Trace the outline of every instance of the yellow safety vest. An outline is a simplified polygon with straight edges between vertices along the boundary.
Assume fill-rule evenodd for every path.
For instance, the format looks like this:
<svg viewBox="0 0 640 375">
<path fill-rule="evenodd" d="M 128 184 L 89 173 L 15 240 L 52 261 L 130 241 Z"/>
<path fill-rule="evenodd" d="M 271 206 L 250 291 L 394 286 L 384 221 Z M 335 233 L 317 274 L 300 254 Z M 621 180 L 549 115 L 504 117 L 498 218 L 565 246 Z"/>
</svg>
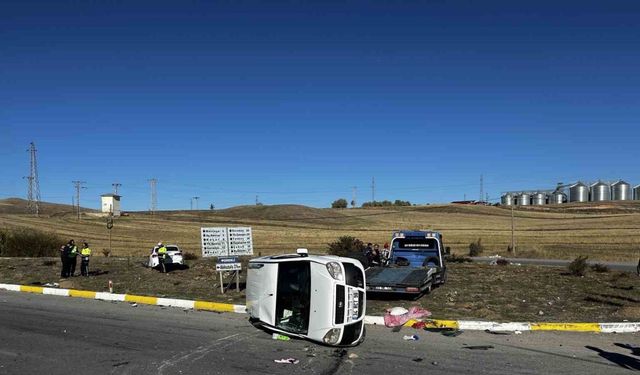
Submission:
<svg viewBox="0 0 640 375">
<path fill-rule="evenodd" d="M 159 248 L 158 251 L 159 256 L 163 258 L 166 256 L 167 252 L 167 251 L 166 247 L 163 246 Z"/>
<path fill-rule="evenodd" d="M 81 254 L 83 257 L 87 257 L 91 255 L 91 249 L 87 247 L 88 248 L 84 248 L 81 250 Z"/>
</svg>

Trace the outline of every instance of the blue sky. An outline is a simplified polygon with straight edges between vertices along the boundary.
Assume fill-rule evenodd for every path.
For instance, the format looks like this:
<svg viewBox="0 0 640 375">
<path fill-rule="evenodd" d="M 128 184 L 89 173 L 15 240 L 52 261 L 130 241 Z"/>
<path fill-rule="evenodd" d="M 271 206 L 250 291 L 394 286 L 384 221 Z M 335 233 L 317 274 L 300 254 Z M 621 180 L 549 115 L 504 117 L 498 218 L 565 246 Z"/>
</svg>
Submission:
<svg viewBox="0 0 640 375">
<path fill-rule="evenodd" d="M 256 194 L 264 204 L 297 203 L 325 208 L 339 196 L 351 200 L 352 186 L 358 186 L 358 202 L 371 199 L 371 177 L 376 178 L 376 199 L 401 199 L 420 203 L 479 198 L 479 175 L 484 174 L 485 189 L 493 199 L 506 190 L 552 188 L 557 181 L 624 179 L 639 185 L 638 156 L 640 105 L 640 3 L 636 1 L 429 1 L 260 2 L 242 1 L 65 2 L 3 1 L 0 13 L 0 197 L 25 197 L 29 142 L 36 142 L 42 200 L 69 203 L 74 193 L 72 180 L 87 181 L 81 204 L 97 208 L 100 194 L 111 191 L 111 183 L 120 181 L 124 210 L 149 209 L 149 178 L 157 178 L 159 209 L 189 208 L 192 196 L 200 196 L 200 209 L 212 202 L 219 208 L 254 203 Z"/>
</svg>

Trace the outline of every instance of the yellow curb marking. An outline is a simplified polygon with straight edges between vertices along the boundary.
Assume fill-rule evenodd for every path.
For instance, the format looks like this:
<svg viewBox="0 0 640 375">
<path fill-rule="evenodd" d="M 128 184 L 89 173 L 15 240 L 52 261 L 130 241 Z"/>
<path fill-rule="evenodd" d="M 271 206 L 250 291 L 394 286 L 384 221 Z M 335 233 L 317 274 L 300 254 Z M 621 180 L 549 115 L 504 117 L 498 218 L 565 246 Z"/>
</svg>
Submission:
<svg viewBox="0 0 640 375">
<path fill-rule="evenodd" d="M 530 325 L 532 331 L 567 331 L 590 332 L 600 332 L 601 330 L 599 323 L 531 323 Z"/>
<path fill-rule="evenodd" d="M 143 304 L 156 305 L 157 303 L 157 297 L 140 296 L 134 295 L 127 295 L 129 294 L 125 295 L 125 301 Z"/>
<path fill-rule="evenodd" d="M 234 306 L 230 304 L 219 303 L 202 301 L 195 301 L 194 308 L 198 310 L 205 310 L 225 312 L 234 312 Z"/>
<path fill-rule="evenodd" d="M 20 291 L 25 292 L 31 293 L 35 293 L 42 294 L 44 288 L 42 287 L 31 286 L 27 286 L 21 285 L 20 287 Z"/>
<path fill-rule="evenodd" d="M 74 297 L 82 298 L 95 299 L 96 294 L 97 293 L 92 291 L 76 290 L 71 289 L 70 291 L 69 289 L 69 296 Z"/>
</svg>

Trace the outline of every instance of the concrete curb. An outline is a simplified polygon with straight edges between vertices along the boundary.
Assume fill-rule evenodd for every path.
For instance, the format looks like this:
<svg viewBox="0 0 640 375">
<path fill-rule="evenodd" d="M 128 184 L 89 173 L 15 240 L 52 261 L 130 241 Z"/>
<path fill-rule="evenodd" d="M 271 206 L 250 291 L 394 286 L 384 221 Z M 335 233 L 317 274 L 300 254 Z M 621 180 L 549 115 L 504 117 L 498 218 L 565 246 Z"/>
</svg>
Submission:
<svg viewBox="0 0 640 375">
<path fill-rule="evenodd" d="M 498 332 L 533 331 L 558 331 L 581 332 L 624 333 L 640 332 L 640 322 L 591 323 L 509 322 L 505 323 L 478 321 L 429 319 L 425 321 L 426 327 L 435 329 L 486 330 Z M 78 290 L 7 284 L 0 284 L 0 290 L 4 290 L 40 294 L 92 299 L 107 301 L 115 301 L 190 309 L 220 312 L 246 313 L 245 305 L 238 305 L 206 301 L 175 299 L 112 293 Z M 365 324 L 384 326 L 384 318 L 380 316 L 365 316 Z M 403 325 L 409 327 L 418 321 L 411 320 Z"/>
</svg>

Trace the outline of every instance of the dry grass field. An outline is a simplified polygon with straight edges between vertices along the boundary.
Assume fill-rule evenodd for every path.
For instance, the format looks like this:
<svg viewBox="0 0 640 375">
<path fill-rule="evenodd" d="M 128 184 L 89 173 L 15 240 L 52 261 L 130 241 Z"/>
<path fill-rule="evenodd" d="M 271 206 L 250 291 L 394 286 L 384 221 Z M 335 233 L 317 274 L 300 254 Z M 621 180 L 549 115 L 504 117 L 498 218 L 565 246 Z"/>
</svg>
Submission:
<svg viewBox="0 0 640 375">
<path fill-rule="evenodd" d="M 497 207 L 444 205 L 357 209 L 320 209 L 296 205 L 278 205 L 274 206 L 245 206 L 213 211 L 165 211 L 152 215 L 146 212 L 132 212 L 128 216 L 117 218 L 112 233 L 112 256 L 140 256 L 148 253 L 149 249 L 159 241 L 178 244 L 186 250 L 198 254 L 200 250 L 199 228 L 211 226 L 252 226 L 255 252 L 265 254 L 292 252 L 299 247 L 307 247 L 312 252 L 324 252 L 327 248 L 326 244 L 343 235 L 355 236 L 363 241 L 382 244 L 388 242 L 393 229 L 431 229 L 443 232 L 446 245 L 451 247 L 454 253 L 467 254 L 469 243 L 480 238 L 485 246 L 485 255 L 506 254 L 511 235 L 511 213 L 509 209 Z M 571 259 L 579 255 L 587 255 L 591 260 L 637 261 L 640 251 L 640 202 L 609 202 L 597 204 L 570 204 L 558 206 L 530 207 L 515 209 L 517 256 L 525 257 Z M 104 219 L 87 209 L 79 222 L 69 206 L 47 205 L 39 218 L 25 213 L 23 200 L 0 200 L 0 227 L 14 227 L 33 228 L 57 233 L 63 237 L 89 241 L 92 247 L 98 254 L 108 246 L 108 233 Z"/>
</svg>

